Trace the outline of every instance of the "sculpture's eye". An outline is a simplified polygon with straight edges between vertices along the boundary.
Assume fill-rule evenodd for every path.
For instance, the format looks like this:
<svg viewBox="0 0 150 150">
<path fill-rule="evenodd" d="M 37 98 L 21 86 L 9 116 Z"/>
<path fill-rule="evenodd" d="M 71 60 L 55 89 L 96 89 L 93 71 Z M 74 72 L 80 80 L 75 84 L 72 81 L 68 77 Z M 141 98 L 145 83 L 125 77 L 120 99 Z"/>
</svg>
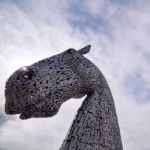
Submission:
<svg viewBox="0 0 150 150">
<path fill-rule="evenodd" d="M 32 69 L 26 68 L 22 68 L 19 73 L 16 79 L 16 84 L 22 84 L 20 85 L 24 84 L 28 84 L 29 83 L 34 79 L 35 75 L 34 71 Z"/>
</svg>

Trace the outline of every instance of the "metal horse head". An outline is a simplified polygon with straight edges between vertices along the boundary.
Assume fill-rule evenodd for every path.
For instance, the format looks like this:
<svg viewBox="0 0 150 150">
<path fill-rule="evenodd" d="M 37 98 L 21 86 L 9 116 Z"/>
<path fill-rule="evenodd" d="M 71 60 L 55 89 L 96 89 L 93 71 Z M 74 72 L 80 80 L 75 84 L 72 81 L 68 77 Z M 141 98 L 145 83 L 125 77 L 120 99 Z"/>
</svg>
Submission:
<svg viewBox="0 0 150 150">
<path fill-rule="evenodd" d="M 6 82 L 5 97 L 6 97 L 5 112 L 8 114 L 20 114 L 20 119 L 26 119 L 34 117 L 51 117 L 57 113 L 62 103 L 71 98 L 78 98 L 83 96 L 89 92 L 92 91 L 96 83 L 97 74 L 94 72 L 99 70 L 87 59 L 83 55 L 89 52 L 91 46 L 89 45 L 77 51 L 74 49 L 69 49 L 60 54 L 42 60 L 29 66 L 23 67 L 14 72 Z"/>
</svg>

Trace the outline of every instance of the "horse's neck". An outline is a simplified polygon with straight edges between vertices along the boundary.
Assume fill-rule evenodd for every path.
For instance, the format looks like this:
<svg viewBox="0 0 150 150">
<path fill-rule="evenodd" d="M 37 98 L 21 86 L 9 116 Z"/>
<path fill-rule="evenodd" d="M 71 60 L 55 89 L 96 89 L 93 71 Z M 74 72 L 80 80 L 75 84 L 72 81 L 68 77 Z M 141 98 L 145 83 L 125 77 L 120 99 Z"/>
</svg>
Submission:
<svg viewBox="0 0 150 150">
<path fill-rule="evenodd" d="M 109 88 L 106 81 L 93 92 L 93 93 L 89 94 L 83 102 L 81 107 L 79 109 L 77 115 L 65 140 L 60 150 L 123 150 L 122 146 L 119 127 L 114 102 Z"/>
</svg>

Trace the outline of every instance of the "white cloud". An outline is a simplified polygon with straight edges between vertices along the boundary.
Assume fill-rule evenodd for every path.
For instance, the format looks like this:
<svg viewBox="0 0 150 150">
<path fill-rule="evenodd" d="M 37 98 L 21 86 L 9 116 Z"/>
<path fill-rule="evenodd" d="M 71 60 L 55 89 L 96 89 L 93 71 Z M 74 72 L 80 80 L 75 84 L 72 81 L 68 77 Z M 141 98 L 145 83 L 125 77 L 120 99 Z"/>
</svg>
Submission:
<svg viewBox="0 0 150 150">
<path fill-rule="evenodd" d="M 54 1 L 30 1 L 30 3 L 16 1 L 12 2 L 8 1 L 4 2 L 0 2 L 0 22 L 1 26 L 0 31 L 0 77 L 1 75 L 0 83 L 1 88 L 0 92 L 1 104 L 4 104 L 4 88 L 5 82 L 9 75 L 18 68 L 24 65 L 28 65 L 41 59 L 51 56 L 64 50 L 70 47 L 79 48 L 87 44 L 92 44 L 92 51 L 86 56 L 89 58 L 100 68 L 108 80 L 113 93 L 117 109 L 121 130 L 124 148 L 130 150 L 145 150 L 150 149 L 149 143 L 150 135 L 150 122 L 148 116 L 150 113 L 150 97 L 147 98 L 147 102 L 139 103 L 136 98 L 136 93 L 127 90 L 135 85 L 135 75 L 138 71 L 142 78 L 147 84 L 143 83 L 139 88 L 145 87 L 150 90 L 149 65 L 149 59 L 147 59 L 150 52 L 149 47 L 150 35 L 150 13 L 149 6 L 150 4 L 145 1 L 140 2 L 135 1 L 129 5 L 127 3 L 123 5 L 121 3 L 100 1 L 95 0 L 91 2 L 87 0 L 82 3 L 81 8 L 78 1 L 76 4 L 78 9 L 84 9 L 85 13 L 92 14 L 89 16 L 99 18 L 105 21 L 106 26 L 97 23 L 101 28 L 94 30 L 87 23 L 87 27 L 83 29 L 80 28 L 80 22 L 82 18 L 89 21 L 93 18 L 86 18 L 86 16 L 74 16 L 79 14 L 74 13 L 69 10 L 71 2 L 66 0 L 62 2 L 52 0 Z M 0 132 L 1 132 L 0 143 L 2 149 L 17 149 L 21 150 L 30 149 L 34 150 L 49 149 L 58 149 L 60 146 L 66 134 L 75 113 L 81 102 L 80 100 L 71 100 L 64 104 L 60 110 L 59 114 L 53 118 L 45 119 L 31 119 L 27 121 L 22 121 L 16 118 L 6 122 L 1 125 Z M 75 21 L 79 21 L 77 26 L 74 26 L 70 21 L 70 16 Z M 130 76 L 134 77 L 132 82 L 126 85 L 125 82 Z M 143 96 L 139 89 L 139 93 L 144 100 L 144 93 Z M 81 17 L 79 20 L 76 18 Z"/>
</svg>

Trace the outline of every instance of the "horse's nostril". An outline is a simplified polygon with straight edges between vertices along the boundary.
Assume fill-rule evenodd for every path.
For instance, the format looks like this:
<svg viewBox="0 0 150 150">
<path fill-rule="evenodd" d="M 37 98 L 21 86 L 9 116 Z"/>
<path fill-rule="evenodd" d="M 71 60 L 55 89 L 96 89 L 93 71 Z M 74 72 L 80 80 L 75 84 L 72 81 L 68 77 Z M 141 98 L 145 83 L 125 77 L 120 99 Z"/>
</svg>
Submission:
<svg viewBox="0 0 150 150">
<path fill-rule="evenodd" d="M 20 84 L 18 85 L 26 84 L 30 83 L 35 77 L 35 70 L 34 70 L 31 68 L 24 67 L 20 69 L 18 74 L 16 78 L 16 83 L 17 85 Z"/>
</svg>

